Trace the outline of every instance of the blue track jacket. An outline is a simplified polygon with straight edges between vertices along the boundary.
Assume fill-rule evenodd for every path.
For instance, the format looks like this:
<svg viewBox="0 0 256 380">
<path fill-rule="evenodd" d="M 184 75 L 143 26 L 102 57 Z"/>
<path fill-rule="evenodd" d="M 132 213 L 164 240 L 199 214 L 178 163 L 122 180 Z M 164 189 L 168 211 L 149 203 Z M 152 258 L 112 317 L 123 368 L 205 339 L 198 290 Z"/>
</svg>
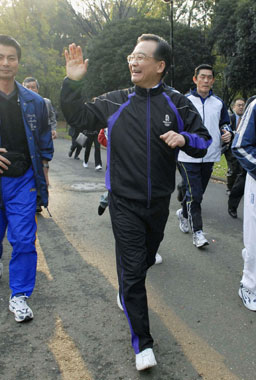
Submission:
<svg viewBox="0 0 256 380">
<path fill-rule="evenodd" d="M 240 123 L 232 145 L 232 152 L 236 157 L 243 168 L 256 180 L 256 98 L 249 105 L 244 114 Z"/>
<path fill-rule="evenodd" d="M 42 160 L 50 161 L 52 159 L 54 150 L 51 133 L 51 128 L 48 124 L 48 115 L 44 99 L 39 95 L 25 88 L 20 83 L 16 82 L 18 90 L 18 100 L 20 103 L 27 141 L 33 168 L 37 190 L 41 196 L 43 206 L 47 207 L 48 203 L 48 192 L 42 165 Z M 1 192 L 0 193 L 0 208 L 2 203 Z"/>
</svg>

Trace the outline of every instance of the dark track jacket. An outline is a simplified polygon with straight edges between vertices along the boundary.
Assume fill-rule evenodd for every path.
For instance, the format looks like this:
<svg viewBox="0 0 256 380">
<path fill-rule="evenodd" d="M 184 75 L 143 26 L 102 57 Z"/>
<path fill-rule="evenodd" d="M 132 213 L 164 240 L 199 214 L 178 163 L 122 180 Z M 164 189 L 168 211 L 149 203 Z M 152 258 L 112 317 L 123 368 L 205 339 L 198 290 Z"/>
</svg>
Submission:
<svg viewBox="0 0 256 380">
<path fill-rule="evenodd" d="M 128 89 L 114 91 L 95 98 L 92 102 L 84 103 L 81 93 L 83 81 L 78 82 L 65 78 L 61 93 L 61 100 L 62 110 L 68 123 L 76 127 L 85 126 L 87 130 L 94 130 L 96 125 L 99 121 L 108 128 L 106 187 L 116 195 L 126 198 L 146 202 L 148 206 L 151 200 L 167 196 L 175 190 L 175 176 L 177 149 L 172 149 L 159 137 L 168 131 L 173 130 L 184 135 L 187 144 L 181 149 L 195 157 L 204 157 L 211 142 L 211 138 L 207 130 L 203 125 L 202 120 L 196 109 L 186 97 L 172 90 L 162 82 L 157 87 L 148 90 L 137 86 Z"/>
</svg>

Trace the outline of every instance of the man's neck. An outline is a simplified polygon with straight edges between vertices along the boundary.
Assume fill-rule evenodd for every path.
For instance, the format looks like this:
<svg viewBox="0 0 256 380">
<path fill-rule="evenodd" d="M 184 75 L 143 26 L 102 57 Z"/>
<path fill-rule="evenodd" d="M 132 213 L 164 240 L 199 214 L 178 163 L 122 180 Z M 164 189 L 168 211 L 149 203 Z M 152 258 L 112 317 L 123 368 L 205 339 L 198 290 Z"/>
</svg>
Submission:
<svg viewBox="0 0 256 380">
<path fill-rule="evenodd" d="M 0 91 L 1 91 L 7 95 L 8 95 L 13 92 L 15 88 L 15 84 L 13 79 L 11 80 L 5 79 L 1 79 L 0 82 Z"/>
<path fill-rule="evenodd" d="M 208 97 L 209 96 L 209 92 L 205 93 L 206 92 L 199 92 L 197 89 L 197 92 L 200 96 L 201 97 L 204 99 Z"/>
</svg>

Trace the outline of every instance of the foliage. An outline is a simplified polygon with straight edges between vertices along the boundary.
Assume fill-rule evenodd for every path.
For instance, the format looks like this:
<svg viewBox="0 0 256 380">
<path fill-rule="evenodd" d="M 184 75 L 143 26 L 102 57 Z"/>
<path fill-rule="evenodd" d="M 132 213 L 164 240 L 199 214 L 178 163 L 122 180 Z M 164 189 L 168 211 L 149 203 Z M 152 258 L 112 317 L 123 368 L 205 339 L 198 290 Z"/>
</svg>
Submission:
<svg viewBox="0 0 256 380">
<path fill-rule="evenodd" d="M 35 76 L 39 81 L 41 95 L 51 98 L 54 105 L 58 106 L 60 85 L 65 74 L 63 51 L 73 41 L 81 45 L 90 59 L 87 81 L 88 96 L 93 96 L 103 92 L 122 87 L 130 86 L 130 76 L 127 68 L 126 57 L 132 50 L 139 34 L 150 32 L 157 33 L 169 41 L 170 27 L 170 4 L 165 4 L 160 0 L 78 0 L 79 6 L 75 8 L 73 0 L 47 0 L 0 0 L 0 33 L 13 35 L 22 45 L 22 61 L 17 79 L 21 81 L 27 76 Z M 174 50 L 175 72 L 174 86 L 181 92 L 186 92 L 192 85 L 193 68 L 202 62 L 213 63 L 217 72 L 214 91 L 229 105 L 236 95 L 247 97 L 256 92 L 256 59 L 256 0 L 173 0 L 174 20 Z M 170 84 L 170 76 L 166 76 L 166 82 Z"/>
<path fill-rule="evenodd" d="M 58 9 L 58 0 L 40 0 L 40 2 L 36 2 L 32 0 L 12 0 L 12 6 L 8 6 L 9 2 L 5 2 L 0 20 L 0 33 L 11 35 L 18 40 L 22 48 L 22 55 L 21 64 L 17 78 L 21 83 L 26 76 L 33 76 L 38 79 L 40 86 L 40 92 L 42 96 L 51 98 L 55 107 L 58 103 L 59 91 L 64 75 L 63 59 L 61 57 L 59 51 L 55 49 L 54 42 L 54 38 L 51 38 L 51 28 Z"/>
<path fill-rule="evenodd" d="M 255 0 L 234 0 L 231 8 L 229 0 L 219 0 L 216 6 L 210 36 L 210 40 L 215 41 L 215 48 L 217 53 L 225 64 L 225 68 L 223 72 L 223 98 L 229 105 L 234 96 L 239 92 L 245 98 L 256 92 L 256 80 L 255 76 L 256 68 L 256 63 L 255 59 L 256 53 L 256 5 Z"/>
<path fill-rule="evenodd" d="M 160 0 L 92 0 L 89 2 L 86 0 L 73 0 L 70 4 L 77 16 L 84 21 L 85 26 L 86 25 L 91 36 L 102 30 L 104 25 L 112 21 L 116 21 L 129 18 L 149 17 L 150 18 L 162 18 L 168 21 L 170 14 L 170 4 L 165 4 Z M 173 1 L 174 19 L 177 22 L 181 22 L 189 26 L 200 26 L 204 27 L 209 24 L 213 13 L 214 0 L 177 0 Z"/>
</svg>

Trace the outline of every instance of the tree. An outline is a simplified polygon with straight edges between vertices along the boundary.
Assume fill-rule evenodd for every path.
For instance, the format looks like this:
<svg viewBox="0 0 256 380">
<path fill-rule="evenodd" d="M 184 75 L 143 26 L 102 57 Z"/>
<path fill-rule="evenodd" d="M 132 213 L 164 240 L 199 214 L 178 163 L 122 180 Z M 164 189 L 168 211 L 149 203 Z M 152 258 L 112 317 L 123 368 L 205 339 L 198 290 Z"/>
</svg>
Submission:
<svg viewBox="0 0 256 380">
<path fill-rule="evenodd" d="M 230 7 L 230 1 L 226 0 L 219 0 L 216 6 L 210 36 L 211 42 L 215 41 L 215 52 L 219 56 L 218 60 L 224 62 L 224 68 L 222 80 L 223 82 L 223 98 L 228 106 L 236 94 L 240 94 L 246 98 L 256 92 L 256 80 L 255 76 L 256 68 L 256 63 L 254 59 L 256 52 L 256 4 L 254 0 L 233 0 L 232 7 Z"/>
<path fill-rule="evenodd" d="M 55 23 L 58 6 L 58 0 L 40 0 L 40 2 L 36 2 L 32 0 L 13 0 L 10 7 L 10 1 L 6 1 L 2 2 L 0 25 L 0 33 L 10 35 L 17 39 L 21 45 L 22 49 L 22 55 L 21 64 L 17 78 L 21 83 L 26 76 L 33 76 L 37 78 L 40 84 L 40 94 L 45 97 L 50 97 L 55 107 L 59 102 L 59 90 L 65 73 L 63 59 L 59 51 L 54 48 L 55 39 L 52 33 L 52 27 Z"/>
<path fill-rule="evenodd" d="M 87 0 L 73 1 L 69 3 L 81 26 L 86 34 L 91 37 L 95 35 L 102 30 L 104 25 L 107 23 L 124 19 L 138 17 L 161 18 L 168 20 L 170 12 L 168 4 L 164 4 L 161 0 L 92 0 L 88 2 Z M 190 26 L 200 26 L 206 28 L 210 23 L 213 11 L 215 0 L 174 0 L 174 20 Z"/>
</svg>

